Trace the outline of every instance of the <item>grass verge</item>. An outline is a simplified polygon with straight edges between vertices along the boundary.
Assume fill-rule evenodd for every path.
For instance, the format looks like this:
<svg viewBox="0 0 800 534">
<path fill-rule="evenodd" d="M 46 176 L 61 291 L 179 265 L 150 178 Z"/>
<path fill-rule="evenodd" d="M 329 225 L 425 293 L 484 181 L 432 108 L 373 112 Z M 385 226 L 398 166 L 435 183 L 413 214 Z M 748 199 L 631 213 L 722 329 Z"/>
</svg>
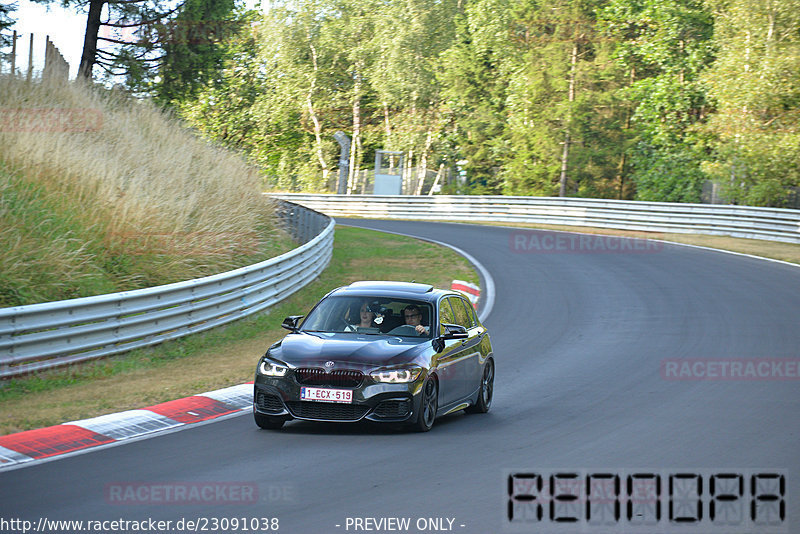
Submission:
<svg viewBox="0 0 800 534">
<path fill-rule="evenodd" d="M 261 261 L 288 250 L 292 245 L 274 214 L 273 205 L 263 194 L 258 170 L 246 163 L 240 156 L 200 140 L 185 124 L 148 102 L 140 101 L 100 88 L 77 82 L 66 84 L 53 80 L 32 83 L 0 74 L 0 286 L 0 308 L 149 287 L 222 272 Z"/>
<path fill-rule="evenodd" d="M 17 379 L 0 382 L 0 435 L 151 405 L 252 380 L 256 362 L 269 345 L 283 337 L 286 332 L 280 328 L 281 319 L 290 314 L 305 314 L 325 294 L 333 288 L 359 280 L 396 280 L 424 282 L 440 287 L 449 287 L 454 278 L 479 283 L 478 277 L 469 263 L 450 249 L 409 238 L 349 227 L 337 227 L 333 257 L 329 266 L 317 280 L 265 314 L 250 318 L 200 334 L 124 355 Z"/>
</svg>

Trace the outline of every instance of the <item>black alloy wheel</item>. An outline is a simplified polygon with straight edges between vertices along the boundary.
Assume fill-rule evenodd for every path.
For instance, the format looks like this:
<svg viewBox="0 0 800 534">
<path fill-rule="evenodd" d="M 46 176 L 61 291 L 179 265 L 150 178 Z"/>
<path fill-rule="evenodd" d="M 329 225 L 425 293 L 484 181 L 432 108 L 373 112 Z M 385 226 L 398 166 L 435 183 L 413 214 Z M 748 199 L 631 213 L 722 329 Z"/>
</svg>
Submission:
<svg viewBox="0 0 800 534">
<path fill-rule="evenodd" d="M 277 430 L 281 428 L 285 422 L 287 418 L 272 416 L 264 415 L 254 411 L 254 419 L 256 424 L 262 429 L 273 430 Z"/>
<path fill-rule="evenodd" d="M 476 404 L 472 405 L 465 410 L 470 413 L 487 413 L 491 406 L 493 394 L 494 367 L 493 360 L 489 359 L 485 364 L 480 387 Z"/>
<path fill-rule="evenodd" d="M 430 430 L 433 425 L 438 407 L 438 385 L 434 377 L 428 377 L 423 384 L 422 393 L 422 397 L 420 405 L 420 409 L 416 420 L 413 424 L 414 429 L 420 432 L 426 432 Z"/>
</svg>

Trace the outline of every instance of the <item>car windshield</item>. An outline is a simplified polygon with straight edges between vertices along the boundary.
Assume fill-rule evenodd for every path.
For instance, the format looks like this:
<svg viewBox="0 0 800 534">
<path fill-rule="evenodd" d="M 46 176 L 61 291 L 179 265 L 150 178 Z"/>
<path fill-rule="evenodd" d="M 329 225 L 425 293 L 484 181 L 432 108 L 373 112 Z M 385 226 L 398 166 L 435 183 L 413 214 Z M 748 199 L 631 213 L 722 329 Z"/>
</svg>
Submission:
<svg viewBox="0 0 800 534">
<path fill-rule="evenodd" d="M 431 338 L 431 327 L 432 307 L 428 303 L 411 299 L 401 299 L 382 297 L 331 296 L 320 302 L 304 321 L 300 330 L 307 332 L 350 333 L 372 335 L 385 335 L 421 338 Z"/>
</svg>

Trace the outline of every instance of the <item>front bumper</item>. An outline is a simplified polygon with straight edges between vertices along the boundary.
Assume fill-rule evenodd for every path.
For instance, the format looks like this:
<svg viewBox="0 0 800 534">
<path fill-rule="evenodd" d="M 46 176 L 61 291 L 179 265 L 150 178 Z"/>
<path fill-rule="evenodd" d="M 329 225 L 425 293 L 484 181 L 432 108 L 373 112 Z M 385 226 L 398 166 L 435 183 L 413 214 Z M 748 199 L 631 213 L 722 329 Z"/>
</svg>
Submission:
<svg viewBox="0 0 800 534">
<path fill-rule="evenodd" d="M 412 420 L 420 410 L 421 398 L 420 391 L 424 380 L 422 376 L 415 382 L 398 384 L 378 383 L 366 376 L 361 385 L 355 388 L 336 388 L 353 390 L 353 403 L 343 403 L 300 400 L 301 385 L 291 376 L 279 378 L 266 377 L 257 373 L 254 384 L 254 410 L 262 415 L 277 416 L 305 420 L 335 422 L 355 422 L 363 420 L 382 422 L 402 422 Z"/>
</svg>

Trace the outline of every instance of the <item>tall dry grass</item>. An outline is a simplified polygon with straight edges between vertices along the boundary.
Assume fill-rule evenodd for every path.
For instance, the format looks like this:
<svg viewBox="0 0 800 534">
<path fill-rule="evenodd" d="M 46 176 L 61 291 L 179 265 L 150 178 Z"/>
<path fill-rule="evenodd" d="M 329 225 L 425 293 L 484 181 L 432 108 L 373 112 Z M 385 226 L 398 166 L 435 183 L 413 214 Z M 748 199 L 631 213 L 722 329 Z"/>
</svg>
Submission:
<svg viewBox="0 0 800 534">
<path fill-rule="evenodd" d="M 269 201 L 261 195 L 258 173 L 239 156 L 208 144 L 152 104 L 77 83 L 25 82 L 0 75 L 0 235 L 0 306 L 22 304 L 42 299 L 66 298 L 107 291 L 145 287 L 219 272 L 273 256 L 289 248 L 285 234 L 278 230 Z"/>
</svg>

